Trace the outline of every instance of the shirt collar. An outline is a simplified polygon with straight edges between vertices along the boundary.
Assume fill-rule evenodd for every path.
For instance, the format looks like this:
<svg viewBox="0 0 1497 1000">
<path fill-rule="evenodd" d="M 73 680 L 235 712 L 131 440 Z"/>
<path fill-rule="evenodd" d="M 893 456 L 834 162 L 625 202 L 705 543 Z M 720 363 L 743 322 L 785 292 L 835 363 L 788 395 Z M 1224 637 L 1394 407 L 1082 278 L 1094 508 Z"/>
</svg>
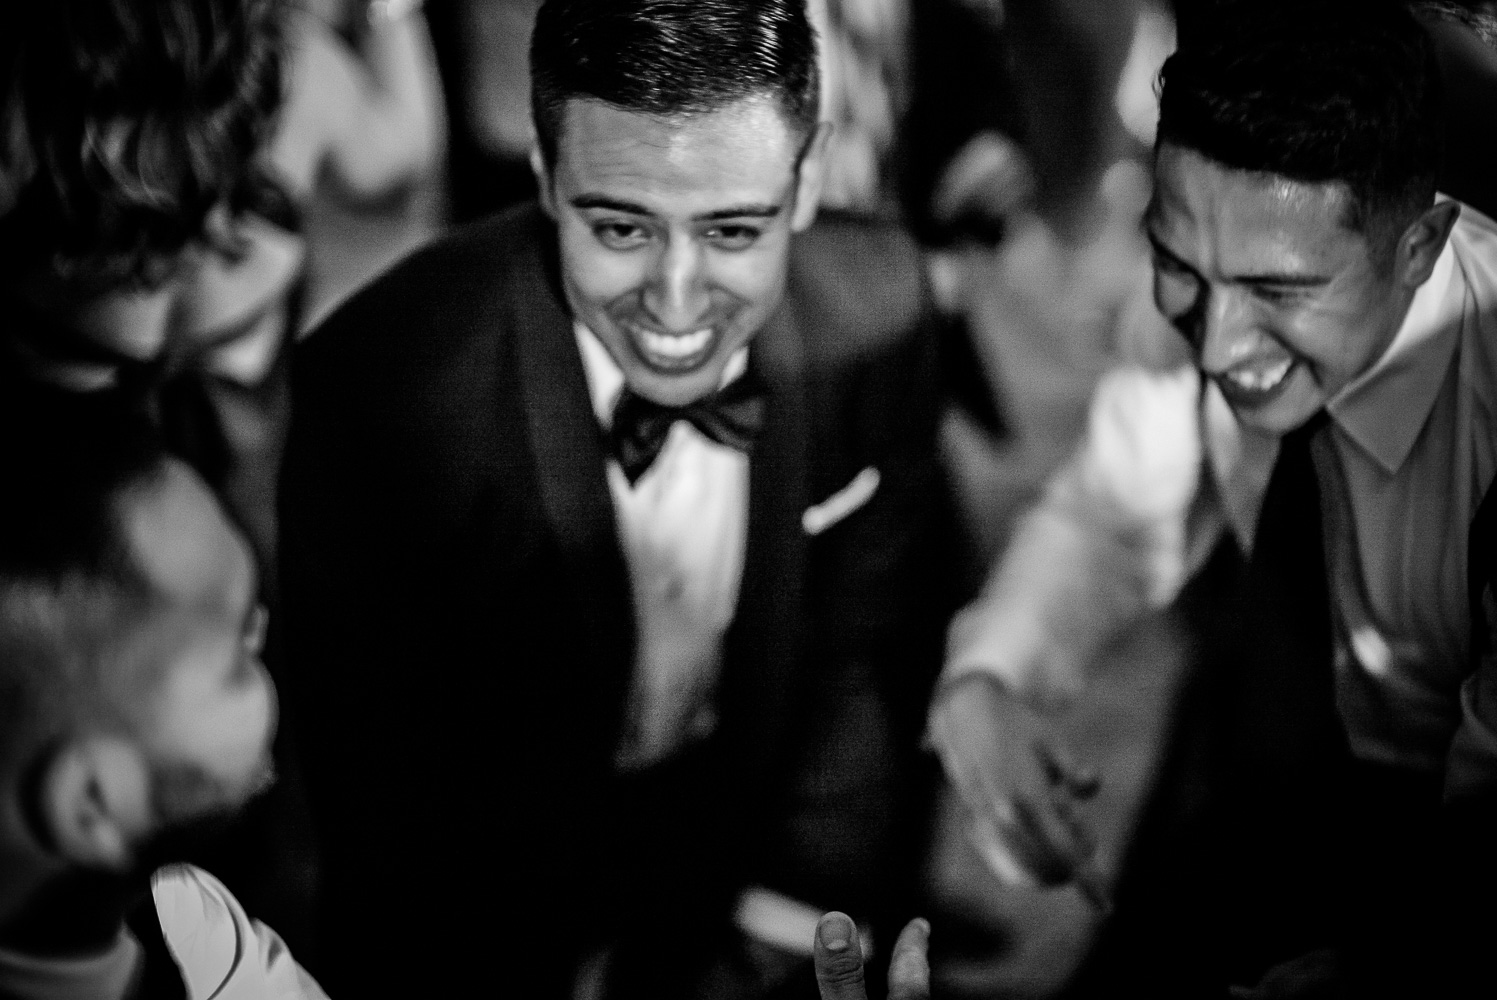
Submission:
<svg viewBox="0 0 1497 1000">
<path fill-rule="evenodd" d="M 600 426 L 607 430 L 611 425 L 613 411 L 624 386 L 624 377 L 621 369 L 594 333 L 580 321 L 575 321 L 574 332 L 581 354 L 594 414 Z M 718 388 L 726 387 L 742 375 L 747 367 L 748 347 L 744 346 L 734 353 L 725 368 Z"/>
<path fill-rule="evenodd" d="M 134 936 L 122 927 L 119 935 L 108 949 L 97 955 L 78 958 L 44 959 L 0 949 L 0 996 L 13 997 L 23 1000 L 72 1000 L 83 997 L 117 1000 L 127 994 L 141 956 L 141 948 Z"/>
<path fill-rule="evenodd" d="M 1458 279 L 1454 245 L 1448 240 L 1429 279 L 1417 290 L 1403 322 L 1386 351 L 1372 367 L 1352 381 L 1327 404 L 1327 410 L 1344 432 L 1389 474 L 1396 472 L 1407 458 L 1434 405 L 1460 337 L 1465 283 Z"/>
</svg>

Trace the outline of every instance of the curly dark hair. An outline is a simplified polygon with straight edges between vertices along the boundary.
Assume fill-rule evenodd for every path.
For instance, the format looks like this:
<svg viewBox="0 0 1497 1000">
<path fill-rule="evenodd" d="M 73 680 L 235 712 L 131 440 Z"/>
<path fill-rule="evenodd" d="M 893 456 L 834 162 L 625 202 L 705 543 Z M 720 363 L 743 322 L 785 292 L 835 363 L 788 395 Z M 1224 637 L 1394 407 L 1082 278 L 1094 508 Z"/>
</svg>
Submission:
<svg viewBox="0 0 1497 1000">
<path fill-rule="evenodd" d="M 1161 112 L 1158 141 L 1189 148 L 1231 168 L 1272 173 L 1303 182 L 1344 182 L 1353 196 L 1351 226 L 1364 231 L 1379 221 L 1398 227 L 1433 201 L 1442 158 L 1443 100 L 1439 69 L 1428 37 L 1403 4 L 1387 0 L 1262 0 L 1223 5 L 1165 64 L 1161 73 Z"/>
<path fill-rule="evenodd" d="M 43 265 L 67 277 L 84 277 L 103 288 L 132 282 L 149 286 L 163 278 L 184 247 L 203 232 L 207 215 L 216 204 L 233 204 L 253 175 L 253 158 L 267 136 L 282 95 L 283 0 L 44 0 L 4 5 L 0 20 L 0 210 L 0 273 L 13 276 Z"/>
<path fill-rule="evenodd" d="M 577 97 L 596 98 L 631 111 L 667 116 L 711 111 L 746 97 L 767 93 L 777 98 L 791 125 L 809 133 L 817 125 L 819 86 L 814 30 L 808 21 L 804 0 L 546 0 L 538 13 L 531 46 L 532 111 L 542 155 L 553 164 L 565 101 Z"/>
</svg>

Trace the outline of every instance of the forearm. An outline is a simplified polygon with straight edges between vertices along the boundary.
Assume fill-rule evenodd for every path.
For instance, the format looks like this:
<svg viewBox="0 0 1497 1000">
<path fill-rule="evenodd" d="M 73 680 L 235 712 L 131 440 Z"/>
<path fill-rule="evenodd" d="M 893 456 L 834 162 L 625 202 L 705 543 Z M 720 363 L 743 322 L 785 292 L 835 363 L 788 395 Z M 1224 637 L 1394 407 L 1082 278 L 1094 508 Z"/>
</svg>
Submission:
<svg viewBox="0 0 1497 1000">
<path fill-rule="evenodd" d="M 1087 438 L 1078 452 L 1053 478 L 1040 502 L 1022 518 L 978 599 L 956 616 L 950 629 L 943 686 L 970 672 L 986 672 L 1006 688 L 1044 706 L 1068 702 L 1083 684 L 1085 670 L 1122 629 L 1172 598 L 1187 573 L 1187 515 L 1196 499 L 1200 462 L 1195 383 L 1185 374 L 1160 376 L 1127 369 L 1107 377 L 1100 386 L 1093 404 Z"/>
</svg>

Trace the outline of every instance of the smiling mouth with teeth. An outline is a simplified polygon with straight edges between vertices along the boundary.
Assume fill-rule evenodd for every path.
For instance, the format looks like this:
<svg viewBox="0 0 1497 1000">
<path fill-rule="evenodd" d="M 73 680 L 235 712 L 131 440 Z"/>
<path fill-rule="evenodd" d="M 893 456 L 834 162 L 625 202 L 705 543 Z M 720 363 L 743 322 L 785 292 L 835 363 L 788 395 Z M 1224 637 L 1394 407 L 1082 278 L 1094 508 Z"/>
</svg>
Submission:
<svg viewBox="0 0 1497 1000">
<path fill-rule="evenodd" d="M 1220 380 L 1240 392 L 1261 395 L 1269 393 L 1278 388 L 1286 378 L 1295 363 L 1294 358 L 1286 358 L 1271 365 L 1260 367 L 1245 367 L 1224 372 Z"/>
<path fill-rule="evenodd" d="M 710 357 L 715 340 L 715 329 L 709 326 L 683 335 L 664 334 L 629 324 L 628 329 L 642 359 L 655 368 L 675 371 L 693 369 Z"/>
</svg>

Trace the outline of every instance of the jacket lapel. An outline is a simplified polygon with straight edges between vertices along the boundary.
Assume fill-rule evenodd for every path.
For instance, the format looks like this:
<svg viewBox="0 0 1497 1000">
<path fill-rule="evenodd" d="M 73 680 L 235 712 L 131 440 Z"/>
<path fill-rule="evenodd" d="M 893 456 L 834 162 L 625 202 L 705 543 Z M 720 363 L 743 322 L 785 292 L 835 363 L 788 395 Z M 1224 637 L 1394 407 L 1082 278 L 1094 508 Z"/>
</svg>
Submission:
<svg viewBox="0 0 1497 1000">
<path fill-rule="evenodd" d="M 575 620 L 582 636 L 583 662 L 598 670 L 577 693 L 590 698 L 610 722 L 598 751 L 611 754 L 633 660 L 635 636 L 629 578 L 617 537 L 614 513 L 606 479 L 602 439 L 594 418 L 583 366 L 557 277 L 555 242 L 549 221 L 537 214 L 539 252 L 515 275 L 513 287 L 501 288 L 506 308 L 514 311 L 515 350 L 528 436 L 537 472 L 541 504 L 561 550 L 576 597 Z"/>
<path fill-rule="evenodd" d="M 743 578 L 737 614 L 727 637 L 722 693 L 722 732 L 728 751 L 746 780 L 772 780 L 774 768 L 764 766 L 779 759 L 794 704 L 792 685 L 804 644 L 803 596 L 806 585 L 807 542 L 801 526 L 801 514 L 807 504 L 807 457 L 809 426 L 802 346 L 788 300 L 754 341 L 750 360 L 769 392 L 766 422 L 751 457 L 749 479 L 749 517 Z"/>
</svg>

